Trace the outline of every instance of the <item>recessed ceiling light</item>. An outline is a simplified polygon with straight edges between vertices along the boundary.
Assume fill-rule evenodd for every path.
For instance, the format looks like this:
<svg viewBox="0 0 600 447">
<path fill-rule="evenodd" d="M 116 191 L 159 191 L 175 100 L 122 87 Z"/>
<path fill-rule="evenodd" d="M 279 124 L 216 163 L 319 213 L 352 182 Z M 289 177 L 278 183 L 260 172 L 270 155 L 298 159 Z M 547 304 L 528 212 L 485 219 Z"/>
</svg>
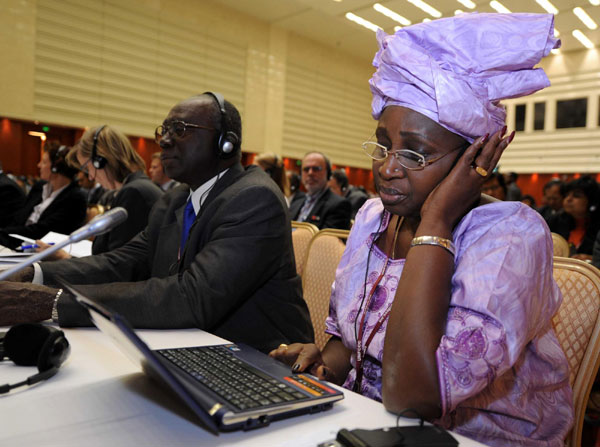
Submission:
<svg viewBox="0 0 600 447">
<path fill-rule="evenodd" d="M 576 29 L 572 31 L 572 35 L 582 43 L 586 48 L 590 49 L 594 48 L 594 45 L 580 30 Z"/>
<path fill-rule="evenodd" d="M 598 26 L 594 20 L 580 7 L 577 7 L 573 9 L 573 13 L 591 30 L 595 30 Z"/>
<path fill-rule="evenodd" d="M 463 13 L 465 11 L 463 11 L 459 9 L 458 9 L 454 11 L 454 15 L 458 15 Z"/>
<path fill-rule="evenodd" d="M 469 0 L 456 0 L 464 6 L 470 9 L 474 9 L 476 6 L 476 5 L 473 1 Z"/>
<path fill-rule="evenodd" d="M 559 37 L 560 35 L 560 31 L 559 33 L 558 29 L 554 28 L 554 37 Z"/>
<path fill-rule="evenodd" d="M 600 0 L 589 0 L 590 4 L 594 5 L 592 6 L 596 6 L 600 5 Z"/>
<path fill-rule="evenodd" d="M 378 3 L 376 3 L 372 6 L 375 10 L 397 22 L 405 26 L 411 25 L 412 22 L 408 19 Z"/>
<path fill-rule="evenodd" d="M 442 17 L 442 13 L 430 5 L 421 0 L 406 0 L 410 3 L 411 3 L 425 12 L 433 17 L 438 18 Z"/>
<path fill-rule="evenodd" d="M 560 54 L 560 49 L 556 48 L 558 49 L 553 49 L 552 48 L 551 53 L 555 55 Z"/>
<path fill-rule="evenodd" d="M 493 0 L 490 2 L 490 6 L 495 10 L 500 13 L 510 13 L 512 12 L 498 1 L 497 0 Z"/>
<path fill-rule="evenodd" d="M 559 13 L 558 9 L 548 0 L 536 0 L 537 3 L 549 13 L 555 15 Z"/>
<path fill-rule="evenodd" d="M 356 23 L 375 32 L 379 29 L 382 29 L 379 26 L 369 21 L 350 12 L 349 12 L 344 15 L 347 19 Z"/>
<path fill-rule="evenodd" d="M 400 30 L 401 29 L 403 28 L 400 26 L 395 26 L 394 28 L 394 32 L 396 32 Z"/>
</svg>

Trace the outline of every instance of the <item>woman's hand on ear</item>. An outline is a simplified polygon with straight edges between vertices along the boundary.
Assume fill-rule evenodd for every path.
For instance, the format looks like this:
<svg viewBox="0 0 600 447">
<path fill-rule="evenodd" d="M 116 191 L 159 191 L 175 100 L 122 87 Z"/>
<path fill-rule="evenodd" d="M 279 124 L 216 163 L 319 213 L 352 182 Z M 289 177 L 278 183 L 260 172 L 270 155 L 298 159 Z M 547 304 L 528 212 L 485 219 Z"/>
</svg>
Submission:
<svg viewBox="0 0 600 447">
<path fill-rule="evenodd" d="M 477 139 L 469 146 L 449 173 L 431 193 L 423 205 L 421 211 L 421 218 L 440 220 L 452 229 L 458 222 L 480 198 L 481 188 L 483 184 L 495 168 L 503 152 L 513 139 L 515 134 L 514 130 L 509 136 L 505 136 L 506 126 L 489 137 L 487 134 Z"/>
</svg>

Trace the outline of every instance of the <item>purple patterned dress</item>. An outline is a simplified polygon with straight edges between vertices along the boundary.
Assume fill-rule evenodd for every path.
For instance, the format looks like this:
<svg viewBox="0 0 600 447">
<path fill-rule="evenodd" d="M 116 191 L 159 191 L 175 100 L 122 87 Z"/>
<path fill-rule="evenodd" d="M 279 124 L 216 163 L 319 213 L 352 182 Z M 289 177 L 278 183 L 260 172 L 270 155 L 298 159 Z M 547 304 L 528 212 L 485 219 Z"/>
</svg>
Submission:
<svg viewBox="0 0 600 447">
<path fill-rule="evenodd" d="M 493 446 L 523 445 L 534 446 L 561 446 L 573 422 L 572 390 L 569 385 L 568 364 L 549 321 L 563 300 L 552 275 L 552 243 L 547 225 L 536 212 L 518 202 L 498 202 L 476 208 L 467 214 L 454 230 L 453 239 L 456 246 L 455 269 L 452 280 L 452 294 L 445 333 L 436 352 L 443 414 L 438 423 L 459 433 Z M 358 213 L 344 253 L 337 269 L 325 331 L 339 337 L 347 348 L 356 351 L 355 323 L 362 297 L 368 294 L 383 268 L 387 256 L 371 242 L 378 232 L 387 229 L 390 215 L 385 212 L 379 198 L 367 202 Z M 374 294 L 366 321 L 365 334 L 369 335 L 378 318 L 393 301 L 405 260 L 390 260 L 386 273 Z M 373 339 L 365 358 L 361 394 L 381 401 L 381 367 L 386 321 Z M 343 386 L 350 389 L 354 386 L 356 370 L 352 368 Z M 350 361 L 355 365 L 355 352 Z"/>
</svg>

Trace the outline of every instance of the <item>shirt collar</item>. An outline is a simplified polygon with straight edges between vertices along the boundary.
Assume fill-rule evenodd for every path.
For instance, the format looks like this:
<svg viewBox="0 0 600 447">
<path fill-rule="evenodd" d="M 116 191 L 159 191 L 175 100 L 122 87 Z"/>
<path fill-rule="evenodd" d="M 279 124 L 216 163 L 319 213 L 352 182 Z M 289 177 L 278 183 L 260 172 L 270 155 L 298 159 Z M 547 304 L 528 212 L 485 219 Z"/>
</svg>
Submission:
<svg viewBox="0 0 600 447">
<path fill-rule="evenodd" d="M 218 179 L 223 177 L 229 169 L 227 168 L 203 184 L 194 191 L 190 190 L 190 195 L 187 200 L 191 199 L 195 214 L 197 215 L 209 192 L 213 188 L 216 183 Z"/>
</svg>

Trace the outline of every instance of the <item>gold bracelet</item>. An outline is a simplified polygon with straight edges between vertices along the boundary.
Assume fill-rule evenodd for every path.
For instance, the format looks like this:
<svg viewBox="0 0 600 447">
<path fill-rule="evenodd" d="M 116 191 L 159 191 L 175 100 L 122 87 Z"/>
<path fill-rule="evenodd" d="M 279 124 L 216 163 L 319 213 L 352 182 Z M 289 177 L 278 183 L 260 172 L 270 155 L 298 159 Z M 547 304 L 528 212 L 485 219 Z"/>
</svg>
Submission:
<svg viewBox="0 0 600 447">
<path fill-rule="evenodd" d="M 454 256 L 455 256 L 455 246 L 451 240 L 436 236 L 420 236 L 412 239 L 411 243 L 411 247 L 421 245 L 433 245 L 441 247 L 446 250 Z"/>
</svg>

